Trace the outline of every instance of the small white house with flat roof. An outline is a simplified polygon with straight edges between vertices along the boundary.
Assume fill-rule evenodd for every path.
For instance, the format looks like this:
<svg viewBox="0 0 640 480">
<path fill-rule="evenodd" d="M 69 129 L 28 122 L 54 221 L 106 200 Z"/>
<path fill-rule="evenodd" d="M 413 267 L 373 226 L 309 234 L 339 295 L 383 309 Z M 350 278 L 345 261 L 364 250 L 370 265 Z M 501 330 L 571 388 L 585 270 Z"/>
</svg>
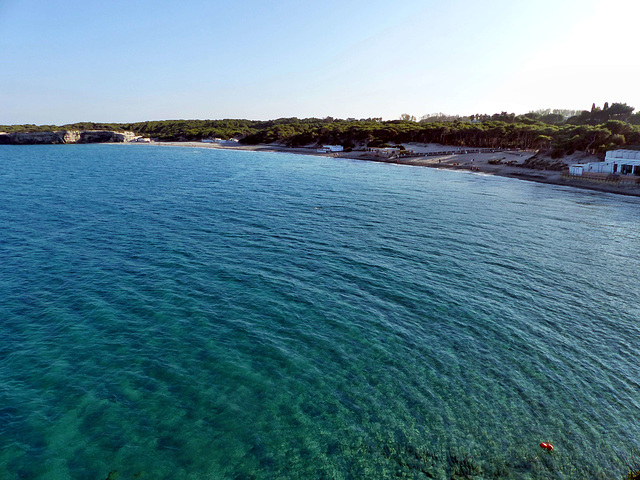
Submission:
<svg viewBox="0 0 640 480">
<path fill-rule="evenodd" d="M 607 152 L 603 162 L 594 162 L 570 165 L 569 170 L 571 175 L 582 175 L 585 173 L 599 173 L 640 176 L 640 151 L 623 149 Z"/>
<path fill-rule="evenodd" d="M 607 152 L 604 163 L 611 165 L 611 173 L 618 173 L 622 175 L 631 175 L 640 176 L 640 151 L 634 150 L 621 149 Z"/>
</svg>

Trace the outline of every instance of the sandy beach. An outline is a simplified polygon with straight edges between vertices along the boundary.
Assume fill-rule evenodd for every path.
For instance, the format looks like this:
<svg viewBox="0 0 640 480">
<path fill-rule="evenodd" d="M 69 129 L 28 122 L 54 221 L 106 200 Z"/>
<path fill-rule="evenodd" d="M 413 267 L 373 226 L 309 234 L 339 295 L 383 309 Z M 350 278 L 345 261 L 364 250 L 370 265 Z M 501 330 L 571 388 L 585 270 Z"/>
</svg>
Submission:
<svg viewBox="0 0 640 480">
<path fill-rule="evenodd" d="M 315 148 L 304 147 L 292 148 L 279 145 L 244 145 L 224 146 L 210 143 L 194 142 L 153 142 L 152 145 L 188 147 L 289 153 L 361 160 L 444 169 L 463 170 L 486 175 L 494 175 L 542 183 L 560 185 L 611 193 L 634 196 L 640 196 L 640 185 L 636 184 L 619 185 L 614 183 L 602 183 L 568 176 L 564 171 L 526 168 L 522 166 L 525 161 L 535 156 L 537 151 L 503 151 L 491 153 L 457 153 L 452 155 L 426 156 L 420 155 L 428 152 L 457 151 L 463 152 L 465 147 L 455 147 L 436 144 L 404 144 L 406 149 L 413 151 L 416 155 L 397 158 L 389 158 L 366 151 L 356 150 L 349 152 L 329 153 L 317 152 Z M 576 154 L 560 159 L 567 165 L 583 161 L 599 161 L 592 157 L 585 159 L 585 154 Z"/>
</svg>

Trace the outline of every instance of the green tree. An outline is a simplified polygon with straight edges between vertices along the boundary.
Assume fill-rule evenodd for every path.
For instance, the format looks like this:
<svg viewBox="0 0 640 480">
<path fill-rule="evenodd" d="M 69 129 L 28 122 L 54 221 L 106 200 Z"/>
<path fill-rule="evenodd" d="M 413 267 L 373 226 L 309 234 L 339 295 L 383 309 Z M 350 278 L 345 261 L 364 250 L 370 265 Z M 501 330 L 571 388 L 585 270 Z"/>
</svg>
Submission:
<svg viewBox="0 0 640 480">
<path fill-rule="evenodd" d="M 400 115 L 400 120 L 403 121 L 414 122 L 416 121 L 416 117 L 415 116 L 404 113 Z"/>
</svg>

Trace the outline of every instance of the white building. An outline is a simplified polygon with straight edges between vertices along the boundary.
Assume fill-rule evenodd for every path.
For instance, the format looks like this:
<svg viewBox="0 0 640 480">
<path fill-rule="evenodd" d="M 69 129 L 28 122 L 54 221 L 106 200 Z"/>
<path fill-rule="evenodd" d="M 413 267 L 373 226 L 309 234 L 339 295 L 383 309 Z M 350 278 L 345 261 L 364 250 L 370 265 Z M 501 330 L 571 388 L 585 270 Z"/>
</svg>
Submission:
<svg viewBox="0 0 640 480">
<path fill-rule="evenodd" d="M 604 162 L 595 162 L 571 165 L 569 168 L 571 175 L 581 175 L 585 173 L 599 173 L 640 176 L 640 151 L 622 149 L 607 152 L 605 158 Z"/>
<path fill-rule="evenodd" d="M 316 152 L 323 152 L 327 153 L 332 152 L 341 152 L 344 150 L 343 146 L 339 145 L 322 145 L 324 146 L 318 148 Z"/>
</svg>

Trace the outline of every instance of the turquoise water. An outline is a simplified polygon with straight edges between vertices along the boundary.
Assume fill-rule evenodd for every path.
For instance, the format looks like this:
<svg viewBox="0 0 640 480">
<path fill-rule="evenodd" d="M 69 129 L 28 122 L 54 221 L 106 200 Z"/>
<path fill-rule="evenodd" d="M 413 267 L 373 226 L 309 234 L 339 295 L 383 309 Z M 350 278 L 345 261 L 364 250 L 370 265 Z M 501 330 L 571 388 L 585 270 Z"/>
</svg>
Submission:
<svg viewBox="0 0 640 480">
<path fill-rule="evenodd" d="M 485 176 L 320 157 L 148 146 L 70 145 L 0 148 L 0 479 L 103 479 L 116 470 L 120 479 L 199 479 L 500 478 L 529 479 L 620 478 L 628 455 L 640 444 L 640 305 L 640 199 Z M 554 443 L 552 455 L 539 449 L 541 441 Z"/>
</svg>

